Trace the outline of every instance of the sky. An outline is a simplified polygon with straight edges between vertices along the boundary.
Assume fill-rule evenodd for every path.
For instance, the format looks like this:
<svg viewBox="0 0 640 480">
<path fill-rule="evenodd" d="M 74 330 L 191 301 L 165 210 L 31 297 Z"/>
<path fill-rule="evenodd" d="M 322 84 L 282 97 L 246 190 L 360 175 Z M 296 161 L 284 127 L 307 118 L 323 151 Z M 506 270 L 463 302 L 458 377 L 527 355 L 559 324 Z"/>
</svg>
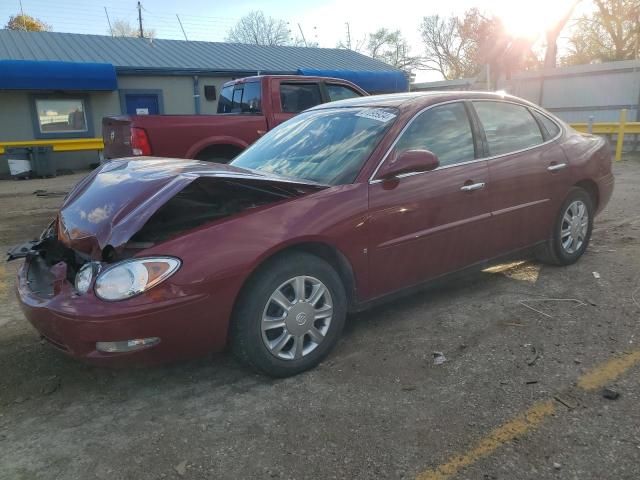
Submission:
<svg viewBox="0 0 640 480">
<path fill-rule="evenodd" d="M 339 41 L 346 41 L 348 23 L 353 43 L 363 40 L 367 34 L 383 27 L 393 30 L 399 29 L 408 40 L 412 55 L 421 55 L 423 50 L 419 29 L 422 18 L 429 15 L 457 15 L 472 7 L 477 7 L 483 11 L 500 15 L 515 33 L 538 34 L 544 30 L 544 26 L 560 16 L 571 0 L 538 0 L 534 2 L 518 0 L 448 0 L 444 1 L 414 0 L 315 0 L 311 1 L 291 0 L 258 1 L 254 0 L 237 0 L 222 2 L 211 0 L 142 0 L 143 27 L 154 29 L 158 38 L 185 39 L 178 20 L 178 15 L 189 40 L 224 41 L 228 30 L 244 15 L 253 10 L 260 10 L 269 16 L 287 21 L 293 36 L 299 36 L 301 29 L 308 41 L 315 41 L 322 47 L 335 47 Z M 36 17 L 52 26 L 54 31 L 94 34 L 108 34 L 109 30 L 105 8 L 111 21 L 123 19 L 137 25 L 137 0 L 22 0 L 22 8 L 25 13 Z M 4 25 L 10 15 L 20 12 L 20 0 L 0 0 L 0 24 Z M 417 71 L 416 81 L 440 80 L 441 76 L 434 72 Z M 587 8 L 590 0 L 582 0 L 577 13 Z"/>
</svg>

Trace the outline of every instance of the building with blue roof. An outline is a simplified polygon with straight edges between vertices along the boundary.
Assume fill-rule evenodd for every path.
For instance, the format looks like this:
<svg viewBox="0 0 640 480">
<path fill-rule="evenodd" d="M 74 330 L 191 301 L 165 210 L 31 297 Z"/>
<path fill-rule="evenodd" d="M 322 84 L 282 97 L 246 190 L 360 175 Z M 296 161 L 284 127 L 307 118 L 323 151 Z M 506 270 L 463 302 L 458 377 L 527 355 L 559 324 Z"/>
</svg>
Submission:
<svg viewBox="0 0 640 480">
<path fill-rule="evenodd" d="M 0 176 L 8 173 L 7 162 L 2 159 L 5 148 L 27 145 L 52 145 L 59 168 L 83 168 L 98 162 L 101 145 L 101 121 L 104 116 L 123 114 L 214 114 L 217 110 L 217 95 L 211 95 L 230 79 L 259 74 L 293 74 L 330 76 L 350 80 L 371 93 L 387 93 L 407 90 L 408 84 L 404 73 L 384 63 L 353 51 L 342 49 L 250 45 L 225 43 L 119 37 L 51 32 L 35 32 L 0 30 Z"/>
</svg>

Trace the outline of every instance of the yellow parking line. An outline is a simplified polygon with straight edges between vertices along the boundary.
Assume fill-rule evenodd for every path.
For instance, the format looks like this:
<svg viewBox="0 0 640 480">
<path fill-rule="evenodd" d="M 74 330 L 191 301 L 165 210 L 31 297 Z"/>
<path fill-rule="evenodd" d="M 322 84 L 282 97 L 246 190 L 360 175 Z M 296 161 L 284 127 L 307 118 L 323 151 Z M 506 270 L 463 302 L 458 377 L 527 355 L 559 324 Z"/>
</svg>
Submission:
<svg viewBox="0 0 640 480">
<path fill-rule="evenodd" d="M 605 386 L 608 383 L 617 378 L 634 365 L 640 362 L 640 350 L 635 350 L 612 359 L 597 367 L 580 377 L 578 381 L 578 386 L 583 389 L 589 391 Z"/>
<path fill-rule="evenodd" d="M 6 271 L 4 266 L 0 266 L 0 295 L 4 294 L 7 290 L 7 285 L 6 280 L 7 274 L 6 276 Z"/>
<path fill-rule="evenodd" d="M 458 473 L 461 469 L 471 465 L 481 458 L 488 456 L 505 443 L 514 439 L 535 428 L 547 417 L 554 413 L 555 405 L 553 401 L 536 403 L 525 412 L 512 420 L 494 429 L 466 453 L 456 455 L 443 464 L 434 469 L 423 472 L 417 476 L 417 480 L 445 480 Z"/>
<path fill-rule="evenodd" d="M 446 480 L 456 475 L 460 470 L 473 464 L 480 459 L 490 455 L 504 444 L 533 430 L 537 427 L 548 417 L 555 413 L 555 401 L 537 402 L 526 411 L 513 419 L 494 429 L 481 439 L 466 452 L 452 456 L 448 461 L 433 469 L 424 471 L 417 476 L 415 480 Z M 635 350 L 614 358 L 596 367 L 582 376 L 578 380 L 578 387 L 587 391 L 591 391 L 604 386 L 619 377 L 629 369 L 640 362 L 640 350 Z"/>
</svg>

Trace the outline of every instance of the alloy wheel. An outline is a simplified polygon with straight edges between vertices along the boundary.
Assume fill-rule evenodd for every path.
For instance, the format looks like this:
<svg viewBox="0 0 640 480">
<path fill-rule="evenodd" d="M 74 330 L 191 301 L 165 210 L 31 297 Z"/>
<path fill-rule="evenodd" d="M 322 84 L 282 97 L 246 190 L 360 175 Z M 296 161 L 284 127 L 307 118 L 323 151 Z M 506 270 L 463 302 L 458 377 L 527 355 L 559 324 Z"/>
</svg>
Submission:
<svg viewBox="0 0 640 480">
<path fill-rule="evenodd" d="M 296 276 L 283 283 L 270 295 L 263 312 L 261 324 L 263 342 L 271 354 L 282 360 L 297 360 L 307 355 L 313 351 L 323 342 L 328 331 L 333 315 L 333 304 L 331 295 L 328 288 L 318 279 L 310 276 Z"/>
<path fill-rule="evenodd" d="M 589 216 L 587 207 L 584 202 L 575 199 L 567 208 L 564 214 L 561 226 L 560 238 L 563 249 L 569 254 L 573 254 L 579 250 L 584 243 L 587 236 L 589 225 Z"/>
</svg>

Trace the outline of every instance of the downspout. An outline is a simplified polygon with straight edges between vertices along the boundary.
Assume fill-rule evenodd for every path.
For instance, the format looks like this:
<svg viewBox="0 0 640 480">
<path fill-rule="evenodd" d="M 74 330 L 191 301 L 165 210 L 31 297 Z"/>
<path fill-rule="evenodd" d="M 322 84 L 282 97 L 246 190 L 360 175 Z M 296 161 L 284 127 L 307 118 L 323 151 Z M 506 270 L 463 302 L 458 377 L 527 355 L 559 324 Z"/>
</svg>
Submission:
<svg viewBox="0 0 640 480">
<path fill-rule="evenodd" d="M 199 88 L 199 78 L 196 74 L 193 78 L 194 101 L 195 113 L 196 115 L 200 115 L 201 113 L 200 97 Z"/>
</svg>

